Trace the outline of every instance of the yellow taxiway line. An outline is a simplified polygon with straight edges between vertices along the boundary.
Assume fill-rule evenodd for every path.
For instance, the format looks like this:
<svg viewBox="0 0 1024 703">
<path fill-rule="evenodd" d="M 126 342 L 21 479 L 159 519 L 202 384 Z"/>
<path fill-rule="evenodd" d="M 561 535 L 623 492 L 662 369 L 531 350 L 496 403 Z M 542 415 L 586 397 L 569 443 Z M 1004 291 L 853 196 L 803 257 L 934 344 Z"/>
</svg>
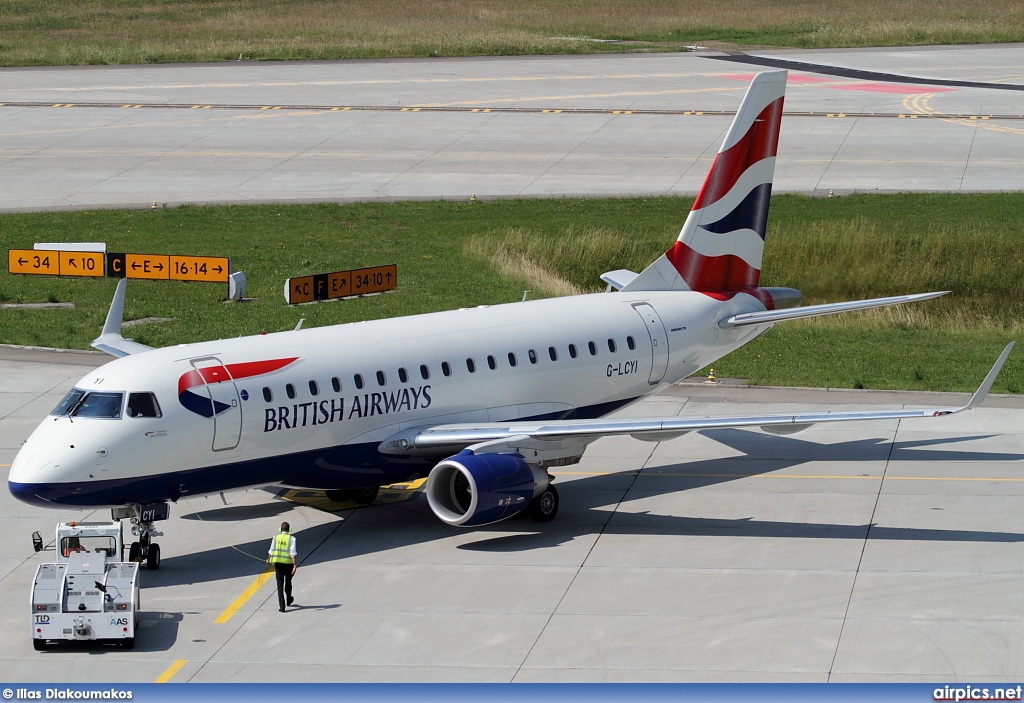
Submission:
<svg viewBox="0 0 1024 703">
<path fill-rule="evenodd" d="M 167 683 L 187 662 L 187 660 L 181 659 L 180 660 L 176 660 L 153 682 L 158 684 Z"/>
<path fill-rule="evenodd" d="M 274 573 L 273 567 L 268 566 L 266 570 L 257 577 L 242 594 L 231 603 L 213 622 L 217 624 L 222 624 L 228 622 L 238 610 L 242 608 L 247 601 L 267 582 Z"/>
</svg>

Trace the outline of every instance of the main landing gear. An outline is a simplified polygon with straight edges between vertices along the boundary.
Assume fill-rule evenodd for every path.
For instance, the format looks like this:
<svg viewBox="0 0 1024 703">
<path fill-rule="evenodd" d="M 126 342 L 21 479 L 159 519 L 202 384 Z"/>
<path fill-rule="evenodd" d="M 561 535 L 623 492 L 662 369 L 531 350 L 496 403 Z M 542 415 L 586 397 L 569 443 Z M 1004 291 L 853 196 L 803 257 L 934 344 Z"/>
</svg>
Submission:
<svg viewBox="0 0 1024 703">
<path fill-rule="evenodd" d="M 556 517 L 559 505 L 559 498 L 557 490 L 554 485 L 549 483 L 546 489 L 532 500 L 527 510 L 531 518 L 537 522 L 550 522 Z"/>
</svg>

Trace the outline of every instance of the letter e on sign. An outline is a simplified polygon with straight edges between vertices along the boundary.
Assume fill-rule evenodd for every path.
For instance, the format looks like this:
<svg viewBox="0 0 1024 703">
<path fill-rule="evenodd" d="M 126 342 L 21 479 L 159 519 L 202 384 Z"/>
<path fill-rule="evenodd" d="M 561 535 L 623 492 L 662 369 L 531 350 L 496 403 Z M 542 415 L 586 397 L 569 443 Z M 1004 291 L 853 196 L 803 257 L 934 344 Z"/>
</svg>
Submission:
<svg viewBox="0 0 1024 703">
<path fill-rule="evenodd" d="M 128 253 L 126 257 L 125 269 L 127 278 L 166 280 L 170 278 L 170 257 L 166 255 L 142 254 L 134 254 Z"/>
<path fill-rule="evenodd" d="M 327 274 L 328 285 L 327 290 L 327 299 L 334 299 L 352 295 L 351 271 L 344 271 Z"/>
</svg>

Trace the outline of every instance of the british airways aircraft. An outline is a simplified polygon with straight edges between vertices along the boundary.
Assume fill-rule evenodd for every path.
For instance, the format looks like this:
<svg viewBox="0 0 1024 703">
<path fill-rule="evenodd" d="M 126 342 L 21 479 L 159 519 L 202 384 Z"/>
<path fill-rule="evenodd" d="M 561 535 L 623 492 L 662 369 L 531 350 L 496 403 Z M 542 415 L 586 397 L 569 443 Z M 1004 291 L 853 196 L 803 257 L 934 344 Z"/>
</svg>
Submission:
<svg viewBox="0 0 1024 703">
<path fill-rule="evenodd" d="M 380 486 L 425 475 L 428 504 L 439 519 L 453 526 L 474 526 L 501 521 L 525 510 L 539 522 L 554 519 L 560 501 L 548 469 L 579 462 L 589 442 L 608 435 L 631 435 L 639 440 L 660 441 L 701 429 L 751 427 L 786 435 L 823 422 L 942 416 L 971 408 L 982 401 L 1013 345 L 1008 346 L 969 403 L 960 408 L 693 418 L 601 419 L 608 414 L 695 372 L 783 321 L 929 299 L 941 292 L 801 307 L 798 290 L 758 287 L 787 74 L 778 70 L 754 77 L 675 244 L 643 272 L 615 271 L 603 275 L 609 292 L 508 304 L 152 349 L 120 336 L 126 281 L 119 282 L 103 331 L 92 346 L 119 357 L 81 379 L 25 442 L 9 471 L 9 490 L 20 500 L 43 507 L 112 508 L 115 516 L 130 519 L 138 536 L 129 555 L 157 569 L 161 558 L 154 525 L 177 499 L 269 484 L 324 490 L 330 498 L 372 503 Z"/>
</svg>

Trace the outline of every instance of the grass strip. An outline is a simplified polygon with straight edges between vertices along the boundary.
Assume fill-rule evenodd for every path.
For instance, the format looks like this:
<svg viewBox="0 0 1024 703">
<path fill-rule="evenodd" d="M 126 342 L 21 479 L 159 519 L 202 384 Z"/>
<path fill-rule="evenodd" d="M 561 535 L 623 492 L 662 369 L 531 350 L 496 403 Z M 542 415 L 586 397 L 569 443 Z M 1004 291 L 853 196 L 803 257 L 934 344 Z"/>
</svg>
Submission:
<svg viewBox="0 0 1024 703">
<path fill-rule="evenodd" d="M 1015 42 L 1024 40 L 1024 5 L 997 0 L 924 0 L 803 3 L 792 0 L 693 0 L 683 3 L 672 0 L 410 0 L 401 3 L 372 0 L 53 0 L 4 0 L 0 5 L 0 64 L 7 66 L 146 63 L 267 60 L 547 54 L 683 50 L 688 46 L 703 45 L 715 48 L 785 47 L 814 48 Z"/>
<path fill-rule="evenodd" d="M 251 303 L 222 303 L 227 288 L 220 284 L 130 281 L 124 319 L 171 318 L 170 322 L 135 325 L 125 334 L 153 347 L 290 329 L 304 316 L 309 327 L 519 300 L 526 288 L 536 297 L 601 290 L 600 273 L 619 268 L 643 269 L 672 243 L 692 202 L 684 197 L 582 200 L 503 200 L 477 203 L 431 202 L 240 206 L 0 215 L 0 243 L 5 248 L 31 248 L 36 241 L 107 241 L 109 251 L 230 256 L 233 268 L 247 273 Z M 977 384 L 1005 342 L 1022 336 L 1024 315 L 1024 194 L 872 194 L 822 200 L 795 195 L 774 196 L 761 284 L 798 288 L 808 304 L 942 289 L 951 295 L 919 305 L 784 324 L 715 364 L 717 374 L 747 378 L 756 384 L 967 391 Z M 74 302 L 75 310 L 0 310 L 0 343 L 85 349 L 101 328 L 114 287 L 114 280 L 17 276 L 0 273 L 0 303 Z M 397 262 L 400 287 L 392 294 L 289 308 L 282 297 L 285 278 Z M 1013 354 L 994 391 L 1024 393 L 1024 367 Z"/>
</svg>

